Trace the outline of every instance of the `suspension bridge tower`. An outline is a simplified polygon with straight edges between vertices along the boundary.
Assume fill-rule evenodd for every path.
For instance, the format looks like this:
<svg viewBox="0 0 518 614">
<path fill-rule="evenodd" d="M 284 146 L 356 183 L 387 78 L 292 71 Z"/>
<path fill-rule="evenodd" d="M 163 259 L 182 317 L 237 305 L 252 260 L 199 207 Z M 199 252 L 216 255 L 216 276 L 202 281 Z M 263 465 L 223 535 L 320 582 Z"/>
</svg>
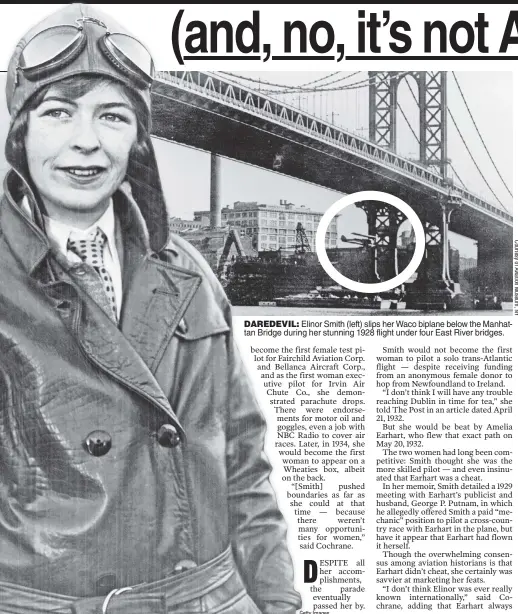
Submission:
<svg viewBox="0 0 518 614">
<path fill-rule="evenodd" d="M 417 96 L 414 95 L 419 114 L 419 163 L 426 167 L 434 167 L 442 177 L 445 186 L 452 185 L 447 175 L 448 166 L 447 147 L 447 98 L 446 71 L 429 72 L 369 72 L 369 139 L 379 145 L 396 153 L 398 97 L 398 87 L 403 79 L 413 78 L 417 85 Z M 453 279 L 450 270 L 449 240 L 448 235 L 451 216 L 460 205 L 460 200 L 451 196 L 437 197 L 436 206 L 424 209 L 417 203 L 409 203 L 417 212 L 425 229 L 426 246 L 425 255 L 409 292 L 409 301 L 416 307 L 443 307 L 449 304 L 452 297 L 460 292 L 458 281 Z M 374 202 L 358 204 L 367 214 L 368 234 L 375 236 L 372 275 L 372 282 L 390 279 L 398 274 L 397 240 L 398 230 L 405 217 L 393 207 Z"/>
</svg>

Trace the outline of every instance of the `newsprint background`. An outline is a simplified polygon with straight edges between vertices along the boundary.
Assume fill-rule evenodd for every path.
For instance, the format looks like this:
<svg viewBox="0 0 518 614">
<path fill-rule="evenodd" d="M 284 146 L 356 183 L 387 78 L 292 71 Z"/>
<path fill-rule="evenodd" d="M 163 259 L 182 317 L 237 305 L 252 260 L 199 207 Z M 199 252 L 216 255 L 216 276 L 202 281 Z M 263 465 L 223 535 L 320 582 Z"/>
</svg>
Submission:
<svg viewBox="0 0 518 614">
<path fill-rule="evenodd" d="M 241 22 L 260 10 L 262 39 L 281 51 L 282 22 L 300 20 L 309 26 L 322 19 L 334 24 L 344 41 L 357 41 L 358 14 L 391 11 L 393 20 L 406 19 L 417 32 L 425 19 L 474 24 L 481 11 L 490 23 L 486 43 L 496 51 L 512 5 L 411 5 L 320 5 L 313 7 L 278 5 L 104 5 L 93 5 L 112 15 L 149 47 L 162 74 L 161 88 L 181 88 L 181 102 L 161 102 L 169 122 L 154 139 L 173 228 L 191 240 L 204 254 L 227 287 L 233 304 L 235 333 L 267 421 L 266 452 L 273 466 L 271 479 L 288 526 L 288 538 L 304 612 L 365 611 L 513 611 L 516 598 L 515 551 L 515 376 L 516 337 L 513 299 L 516 259 L 512 233 L 517 59 L 477 59 L 477 47 L 463 57 L 443 55 L 432 60 L 395 57 L 337 60 L 289 59 L 258 61 L 198 58 L 179 66 L 171 47 L 171 29 L 178 10 L 185 8 L 186 20 Z M 335 278 L 325 277 L 314 251 L 321 216 L 344 195 L 358 190 L 385 191 L 408 202 L 427 225 L 426 264 L 396 290 L 371 293 L 341 287 Z M 326 246 L 337 271 L 360 283 L 389 278 L 406 266 L 414 253 L 417 233 L 406 220 L 394 231 L 392 208 L 368 223 L 369 211 L 350 206 L 332 221 Z M 451 189 L 445 201 L 418 182 L 414 170 L 420 159 L 419 75 L 445 70 L 447 109 L 437 147 L 447 144 L 444 177 Z M 398 73 L 399 84 L 393 119 L 397 126 L 392 145 L 408 165 L 397 176 L 372 153 L 350 153 L 370 135 L 369 91 L 374 71 Z M 3 70 L 16 42 L 31 25 L 62 5 L 2 5 L 0 23 L 0 62 Z M 241 106 L 212 95 L 201 72 L 242 99 Z M 337 155 L 341 133 L 359 138 L 347 155 Z M 271 99 L 270 116 L 251 111 L 246 92 L 254 96 L 256 110 Z M 211 121 L 199 111 L 197 96 L 204 96 Z M 5 137 L 8 113 L 2 106 L 1 139 Z M 274 100 L 287 114 L 273 117 Z M 445 246 L 444 222 L 448 218 L 450 232 Z M 389 39 L 380 25 L 380 45 Z M 440 174 L 443 168 L 436 165 L 425 169 Z M 197 71 L 192 80 L 181 72 Z"/>
</svg>

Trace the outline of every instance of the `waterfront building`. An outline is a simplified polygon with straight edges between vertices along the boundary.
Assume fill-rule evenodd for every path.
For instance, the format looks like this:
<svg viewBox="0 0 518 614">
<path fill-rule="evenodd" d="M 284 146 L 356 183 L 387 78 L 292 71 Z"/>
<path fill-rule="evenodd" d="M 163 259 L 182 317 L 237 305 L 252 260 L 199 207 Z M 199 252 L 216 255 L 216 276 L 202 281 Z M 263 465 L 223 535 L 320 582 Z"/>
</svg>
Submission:
<svg viewBox="0 0 518 614">
<path fill-rule="evenodd" d="M 266 251 L 294 249 L 296 244 L 296 230 L 298 222 L 302 224 L 312 251 L 315 251 L 315 242 L 316 232 L 323 213 L 315 211 L 307 207 L 289 203 L 285 200 L 280 200 L 278 205 L 260 203 L 256 201 L 236 201 L 233 205 L 222 208 L 221 213 L 222 225 L 228 225 L 240 230 L 240 234 L 251 238 L 253 248 L 260 252 Z M 337 248 L 337 216 L 334 217 L 328 228 L 326 235 L 326 248 Z M 211 214 L 206 211 L 196 211 L 193 218 L 200 223 Z"/>
</svg>

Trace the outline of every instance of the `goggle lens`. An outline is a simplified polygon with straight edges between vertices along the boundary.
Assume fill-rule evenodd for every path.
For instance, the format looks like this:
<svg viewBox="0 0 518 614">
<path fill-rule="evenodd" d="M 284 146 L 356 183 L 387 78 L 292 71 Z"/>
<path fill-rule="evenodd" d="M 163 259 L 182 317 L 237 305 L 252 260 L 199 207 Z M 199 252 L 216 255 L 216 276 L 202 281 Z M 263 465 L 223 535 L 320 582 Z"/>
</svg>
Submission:
<svg viewBox="0 0 518 614">
<path fill-rule="evenodd" d="M 116 34 L 109 34 L 108 39 L 118 53 L 129 60 L 147 76 L 152 77 L 153 75 L 153 63 L 150 55 L 148 51 L 140 42 L 128 35 L 115 33 Z"/>
<path fill-rule="evenodd" d="M 31 80 L 42 78 L 44 74 L 49 74 L 60 67 L 74 60 L 82 51 L 86 43 L 87 35 L 83 27 L 78 27 L 71 25 L 62 25 L 52 27 L 36 35 L 26 46 L 23 50 L 20 58 L 19 67 L 24 73 L 25 77 Z M 150 84 L 153 78 L 153 61 L 147 49 L 136 39 L 128 35 L 120 33 L 107 33 L 98 43 L 101 50 L 120 70 L 140 81 L 143 87 Z M 106 26 L 100 22 L 95 22 L 99 25 Z"/>
<path fill-rule="evenodd" d="M 29 69 L 44 65 L 57 59 L 78 43 L 82 35 L 82 31 L 74 26 L 66 25 L 52 27 L 40 33 L 30 40 L 21 54 L 20 65 L 23 68 Z"/>
</svg>

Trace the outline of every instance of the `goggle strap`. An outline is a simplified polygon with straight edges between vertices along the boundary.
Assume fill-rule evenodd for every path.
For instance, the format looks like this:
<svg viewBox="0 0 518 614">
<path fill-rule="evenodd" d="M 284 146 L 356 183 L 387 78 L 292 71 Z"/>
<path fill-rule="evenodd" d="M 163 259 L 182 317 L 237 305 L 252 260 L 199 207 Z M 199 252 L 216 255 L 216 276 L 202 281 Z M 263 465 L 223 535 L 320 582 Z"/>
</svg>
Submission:
<svg viewBox="0 0 518 614">
<path fill-rule="evenodd" d="M 86 23 L 93 23 L 99 26 L 105 28 L 108 32 L 108 28 L 106 24 L 100 20 L 93 17 L 84 16 L 75 20 L 76 23 L 80 29 L 82 29 L 85 22 Z"/>
</svg>

